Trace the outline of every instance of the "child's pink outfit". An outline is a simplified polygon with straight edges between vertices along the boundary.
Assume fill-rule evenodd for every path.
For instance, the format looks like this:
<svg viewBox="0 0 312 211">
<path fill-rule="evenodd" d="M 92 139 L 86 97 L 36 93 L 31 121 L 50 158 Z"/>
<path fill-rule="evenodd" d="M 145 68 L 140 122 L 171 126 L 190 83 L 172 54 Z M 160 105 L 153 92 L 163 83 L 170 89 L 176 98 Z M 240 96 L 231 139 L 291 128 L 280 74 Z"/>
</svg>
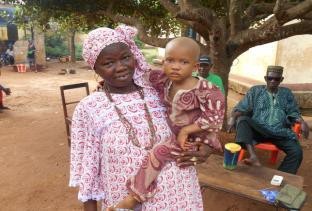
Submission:
<svg viewBox="0 0 312 211">
<path fill-rule="evenodd" d="M 176 136 L 182 127 L 195 123 L 201 128 L 205 130 L 205 132 L 198 133 L 189 138 L 195 141 L 201 141 L 208 145 L 215 150 L 223 151 L 217 136 L 217 132 L 221 129 L 223 121 L 225 108 L 225 103 L 224 96 L 220 90 L 210 82 L 198 76 L 198 83 L 193 89 L 187 90 L 179 90 L 171 101 L 169 94 L 172 83 L 163 72 L 154 70 L 150 72 L 149 79 L 150 81 L 156 89 L 167 108 L 169 119 L 168 123 Z M 144 201 L 152 196 L 156 188 L 155 180 L 163 167 L 169 162 L 174 161 L 170 152 L 175 151 L 181 151 L 176 142 L 176 138 L 172 137 L 168 142 L 156 145 L 149 153 L 141 167 L 136 175 L 128 180 L 127 185 L 129 191 L 142 201 Z"/>
</svg>

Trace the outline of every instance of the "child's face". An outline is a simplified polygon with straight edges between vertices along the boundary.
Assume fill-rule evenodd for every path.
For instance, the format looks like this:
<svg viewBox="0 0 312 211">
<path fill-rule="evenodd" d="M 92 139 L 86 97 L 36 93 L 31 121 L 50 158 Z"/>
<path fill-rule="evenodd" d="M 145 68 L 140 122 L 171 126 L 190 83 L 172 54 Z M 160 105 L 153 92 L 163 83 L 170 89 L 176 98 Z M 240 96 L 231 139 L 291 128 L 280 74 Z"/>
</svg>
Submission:
<svg viewBox="0 0 312 211">
<path fill-rule="evenodd" d="M 194 51 L 185 47 L 180 47 L 174 46 L 174 47 L 167 49 L 166 50 L 163 65 L 164 72 L 171 81 L 178 82 L 182 82 L 186 79 L 190 77 L 192 77 L 192 72 L 197 70 L 199 66 L 199 64 L 195 55 Z"/>
</svg>

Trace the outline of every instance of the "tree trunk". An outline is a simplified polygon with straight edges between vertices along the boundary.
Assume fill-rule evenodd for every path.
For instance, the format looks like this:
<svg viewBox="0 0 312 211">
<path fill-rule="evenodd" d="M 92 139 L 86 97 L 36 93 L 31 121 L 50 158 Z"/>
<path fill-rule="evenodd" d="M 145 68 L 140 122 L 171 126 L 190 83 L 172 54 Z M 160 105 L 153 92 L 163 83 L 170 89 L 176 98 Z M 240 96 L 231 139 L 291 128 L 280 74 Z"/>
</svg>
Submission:
<svg viewBox="0 0 312 211">
<path fill-rule="evenodd" d="M 41 29 L 37 28 L 36 28 L 32 31 L 34 31 L 34 44 L 36 49 L 35 54 L 35 62 L 37 66 L 38 69 L 46 67 L 46 58 L 45 43 L 45 39 L 44 34 Z"/>
<path fill-rule="evenodd" d="M 227 101 L 228 102 L 227 98 L 228 96 L 228 84 L 229 74 L 232 62 L 230 62 L 228 58 L 224 57 L 226 58 L 218 58 L 217 62 L 214 64 L 213 71 L 217 73 L 221 78 L 224 86 L 225 94 L 225 115 L 223 125 L 223 129 L 225 129 L 227 124 L 228 105 Z M 219 61 L 221 62 L 218 62 Z"/>
<path fill-rule="evenodd" d="M 226 31 L 224 26 L 220 21 L 218 24 L 214 25 L 209 35 L 210 53 L 211 56 L 213 61 L 213 71 L 218 74 L 221 78 L 222 79 L 225 91 L 225 115 L 223 125 L 223 129 L 225 129 L 227 124 L 227 107 L 228 85 L 228 79 L 230 70 L 232 63 L 232 61 L 227 54 L 226 47 Z"/>
<path fill-rule="evenodd" d="M 75 35 L 76 31 L 74 30 L 73 30 L 69 32 L 69 50 L 71 58 L 71 62 L 74 62 L 72 63 L 76 62 L 75 47 Z"/>
</svg>

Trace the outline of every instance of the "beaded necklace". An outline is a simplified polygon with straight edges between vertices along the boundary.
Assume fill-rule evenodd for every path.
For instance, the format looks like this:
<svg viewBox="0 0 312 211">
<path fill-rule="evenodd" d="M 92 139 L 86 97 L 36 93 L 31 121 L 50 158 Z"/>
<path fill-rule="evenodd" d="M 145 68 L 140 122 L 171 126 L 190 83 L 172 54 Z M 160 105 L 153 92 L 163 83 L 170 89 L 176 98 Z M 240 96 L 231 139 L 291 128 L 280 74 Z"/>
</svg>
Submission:
<svg viewBox="0 0 312 211">
<path fill-rule="evenodd" d="M 133 126 L 132 125 L 125 117 L 122 113 L 120 109 L 116 106 L 112 97 L 109 89 L 105 83 L 103 89 L 106 95 L 110 102 L 114 104 L 114 107 L 119 118 L 122 123 L 126 129 L 128 135 L 128 139 L 136 146 L 140 148 L 142 148 L 136 135 L 136 133 Z M 148 146 L 144 147 L 145 150 L 151 150 L 156 141 L 156 134 L 152 120 L 151 116 L 145 101 L 144 98 L 144 93 L 142 88 L 140 87 L 141 88 L 136 88 L 136 90 L 140 96 L 140 97 L 144 102 L 144 108 L 146 115 L 150 133 L 151 139 L 149 140 L 151 140 Z"/>
</svg>

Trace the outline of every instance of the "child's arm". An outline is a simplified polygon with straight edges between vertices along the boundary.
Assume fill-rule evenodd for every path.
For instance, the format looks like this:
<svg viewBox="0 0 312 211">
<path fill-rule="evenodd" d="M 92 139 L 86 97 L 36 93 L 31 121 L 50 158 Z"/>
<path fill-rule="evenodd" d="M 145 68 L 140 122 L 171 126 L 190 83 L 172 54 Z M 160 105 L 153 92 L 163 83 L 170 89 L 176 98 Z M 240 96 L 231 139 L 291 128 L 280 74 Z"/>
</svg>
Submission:
<svg viewBox="0 0 312 211">
<path fill-rule="evenodd" d="M 217 132 L 219 132 L 222 126 L 224 116 L 225 108 L 225 101 L 224 96 L 220 90 L 220 89 L 213 85 L 209 82 L 201 79 L 199 88 L 195 92 L 196 97 L 200 105 L 199 106 L 201 112 L 198 118 L 194 122 L 195 125 L 202 130 L 198 130 L 198 132 L 205 131 L 205 135 L 201 138 L 204 143 L 208 145 L 215 150 L 222 151 L 222 145 L 218 139 Z M 186 147 L 189 148 L 193 145 L 187 142 L 185 143 Z M 194 132 L 196 128 L 191 127 Z M 187 136 L 182 133 L 183 137 Z"/>
<path fill-rule="evenodd" d="M 221 90 L 209 82 L 202 79 L 199 90 L 197 90 L 196 96 L 200 104 L 201 114 L 197 120 L 196 119 L 194 123 L 204 130 L 210 132 L 218 132 L 221 128 L 222 127 L 225 110 L 225 99 L 223 93 L 220 91 Z"/>
</svg>

